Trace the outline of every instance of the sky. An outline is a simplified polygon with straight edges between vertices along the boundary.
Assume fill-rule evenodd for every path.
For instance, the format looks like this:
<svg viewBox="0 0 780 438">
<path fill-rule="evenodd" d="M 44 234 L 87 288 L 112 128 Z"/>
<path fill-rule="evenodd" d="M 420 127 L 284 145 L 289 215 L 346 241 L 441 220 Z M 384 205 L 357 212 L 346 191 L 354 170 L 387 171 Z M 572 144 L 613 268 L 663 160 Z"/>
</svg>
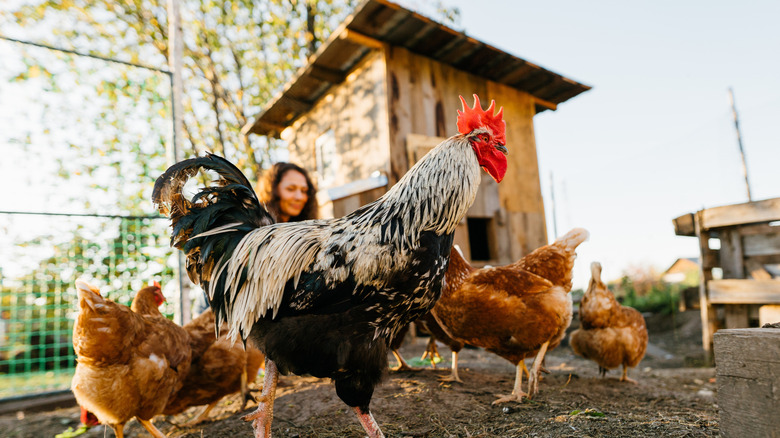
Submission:
<svg viewBox="0 0 780 438">
<path fill-rule="evenodd" d="M 650 2 L 599 1 L 443 0 L 444 5 L 459 7 L 461 21 L 456 28 L 477 39 L 594 88 L 535 117 L 536 141 L 550 240 L 554 239 L 555 219 L 559 236 L 574 227 L 585 227 L 592 235 L 580 248 L 574 275 L 574 288 L 586 288 L 592 261 L 602 262 L 604 280 L 618 279 L 625 271 L 640 267 L 652 267 L 662 272 L 678 258 L 698 256 L 695 238 L 675 236 L 671 219 L 699 209 L 748 201 L 728 95 L 729 86 L 734 90 L 754 201 L 780 196 L 780 30 L 780 2 L 764 0 L 739 1 L 661 0 Z M 554 186 L 556 202 L 554 219 L 551 197 Z"/>
<path fill-rule="evenodd" d="M 603 265 L 602 280 L 620 279 L 623 272 L 639 267 L 653 267 L 662 273 L 679 257 L 698 257 L 696 238 L 675 236 L 671 219 L 705 208 L 747 202 L 746 188 L 728 92 L 733 87 L 753 200 L 780 197 L 780 25 L 780 1 L 658 1 L 649 2 L 602 1 L 592 2 L 562 0 L 551 2 L 446 0 L 444 4 L 460 8 L 461 18 L 459 29 L 478 40 L 594 88 L 535 117 L 535 132 L 549 238 L 554 239 L 551 186 L 555 192 L 557 229 L 560 236 L 573 227 L 585 227 L 591 238 L 580 246 L 574 274 L 574 288 L 587 287 L 591 262 L 598 261 Z"/>
</svg>

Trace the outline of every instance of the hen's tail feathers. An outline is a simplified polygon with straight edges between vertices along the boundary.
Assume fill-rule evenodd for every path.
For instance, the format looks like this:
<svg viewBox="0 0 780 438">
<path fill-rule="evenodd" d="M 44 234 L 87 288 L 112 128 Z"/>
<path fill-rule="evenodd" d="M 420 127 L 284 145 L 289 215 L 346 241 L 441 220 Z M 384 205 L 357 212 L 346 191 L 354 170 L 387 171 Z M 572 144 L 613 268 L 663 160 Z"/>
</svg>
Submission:
<svg viewBox="0 0 780 438">
<path fill-rule="evenodd" d="M 591 276 L 594 281 L 598 283 L 602 282 L 601 281 L 601 275 L 602 267 L 600 263 L 598 262 L 592 262 L 591 265 Z"/>
<path fill-rule="evenodd" d="M 216 263 L 222 260 L 228 260 L 236 246 L 245 235 L 252 230 L 273 223 L 273 219 L 260 203 L 248 180 L 239 169 L 225 159 L 212 153 L 205 156 L 186 160 L 172 166 L 157 179 L 151 198 L 160 212 L 170 217 L 172 229 L 171 245 L 182 250 L 187 256 L 186 264 L 189 277 L 195 283 L 207 287 Z M 181 191 L 187 182 L 202 169 L 214 171 L 220 176 L 208 186 L 201 188 L 190 201 Z"/>
<path fill-rule="evenodd" d="M 598 262 L 592 262 L 591 265 L 591 277 L 588 288 L 588 292 L 594 291 L 598 289 L 608 290 L 604 284 L 601 279 L 602 265 Z"/>
<path fill-rule="evenodd" d="M 589 236 L 589 232 L 582 228 L 574 228 L 567 233 L 556 240 L 553 244 L 564 248 L 568 251 L 574 251 L 582 243 L 587 240 Z"/>
</svg>

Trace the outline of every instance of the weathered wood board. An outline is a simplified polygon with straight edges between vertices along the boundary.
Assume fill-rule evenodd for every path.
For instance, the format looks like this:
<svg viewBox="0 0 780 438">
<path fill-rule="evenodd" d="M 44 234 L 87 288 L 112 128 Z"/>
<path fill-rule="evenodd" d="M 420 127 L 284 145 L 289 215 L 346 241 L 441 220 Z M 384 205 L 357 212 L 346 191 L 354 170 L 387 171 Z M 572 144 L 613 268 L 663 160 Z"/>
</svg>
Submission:
<svg viewBox="0 0 780 438">
<path fill-rule="evenodd" d="M 780 304 L 780 280 L 727 279 L 725 280 L 712 280 L 707 283 L 709 291 L 709 299 L 711 303 L 720 304 Z"/>
<path fill-rule="evenodd" d="M 702 211 L 702 225 L 704 229 L 708 229 L 742 224 L 773 221 L 780 220 L 780 198 L 774 198 L 765 200 L 725 206 L 709 208 Z"/>
<path fill-rule="evenodd" d="M 780 329 L 749 328 L 721 330 L 714 334 L 714 343 L 717 383 L 717 399 L 720 412 L 720 432 L 723 437 L 780 437 Z"/>
</svg>

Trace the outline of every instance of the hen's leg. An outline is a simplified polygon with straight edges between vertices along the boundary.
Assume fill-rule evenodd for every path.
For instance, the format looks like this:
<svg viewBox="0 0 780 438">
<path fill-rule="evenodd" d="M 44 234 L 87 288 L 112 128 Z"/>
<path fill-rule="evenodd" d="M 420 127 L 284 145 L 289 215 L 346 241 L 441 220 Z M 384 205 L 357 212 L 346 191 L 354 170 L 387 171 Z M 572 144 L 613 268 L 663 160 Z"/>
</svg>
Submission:
<svg viewBox="0 0 780 438">
<path fill-rule="evenodd" d="M 427 357 L 431 362 L 432 368 L 436 369 L 436 358 L 441 359 L 441 357 L 438 351 L 436 344 L 436 339 L 432 336 L 430 336 L 426 349 L 421 358 L 421 360 L 425 360 Z"/>
<path fill-rule="evenodd" d="M 278 371 L 274 362 L 266 357 L 266 364 L 264 382 L 262 393 L 258 401 L 258 406 L 256 411 L 241 418 L 245 421 L 252 421 L 256 438 L 271 438 L 271 428 L 273 416 L 273 407 L 276 387 L 278 380 Z"/>
<path fill-rule="evenodd" d="M 116 424 L 118 425 L 113 425 L 111 426 L 115 433 L 116 438 L 123 438 L 123 424 Z M 105 433 L 105 428 L 104 430 L 104 435 Z"/>
<path fill-rule="evenodd" d="M 531 372 L 529 377 L 528 390 L 528 396 L 529 398 L 535 395 L 538 391 L 538 387 L 540 375 L 540 369 L 542 365 L 549 343 L 549 341 L 543 344 L 534 360 Z"/>
<path fill-rule="evenodd" d="M 452 359 L 451 374 L 448 376 L 440 378 L 440 381 L 447 382 L 455 382 L 464 383 L 459 377 L 458 372 L 458 352 L 453 350 L 452 355 Z"/>
<path fill-rule="evenodd" d="M 530 373 L 525 364 L 524 360 L 522 360 L 519 365 L 523 366 L 522 367 L 522 370 L 526 377 L 530 380 Z"/>
<path fill-rule="evenodd" d="M 635 380 L 627 377 L 627 368 L 624 364 L 623 366 L 623 371 L 622 376 L 620 380 L 622 382 L 627 382 L 635 384 L 635 385 L 639 383 Z"/>
<path fill-rule="evenodd" d="M 165 435 L 154 426 L 150 420 L 143 420 L 139 418 L 136 417 L 138 420 L 148 432 L 150 432 L 154 438 L 165 438 Z M 118 438 L 122 435 L 117 435 Z"/>
<path fill-rule="evenodd" d="M 397 367 L 396 367 L 391 370 L 396 371 L 411 371 L 416 370 L 409 365 L 400 354 L 397 349 L 392 349 L 392 353 L 397 361 L 398 363 Z"/>
<path fill-rule="evenodd" d="M 384 435 L 379 427 L 370 411 L 364 411 L 358 407 L 354 407 L 353 409 L 358 417 L 359 420 L 364 429 L 367 433 L 369 438 L 384 438 Z"/>
<path fill-rule="evenodd" d="M 195 425 L 205 420 L 211 410 L 215 407 L 219 400 L 216 400 L 207 406 L 204 411 L 191 421 L 187 422 L 182 426 L 186 427 L 190 427 Z"/>
<path fill-rule="evenodd" d="M 522 360 L 516 366 L 516 377 L 515 384 L 511 395 L 503 396 L 496 400 L 492 404 L 494 405 L 509 402 L 521 402 L 523 397 L 528 396 L 522 391 L 522 386 L 523 370 L 525 366 Z"/>
<path fill-rule="evenodd" d="M 241 378 L 240 387 L 240 392 L 242 399 L 241 411 L 243 411 L 246 407 L 247 402 L 251 399 L 254 399 L 251 394 L 248 384 L 248 380 L 247 365 L 245 362 L 240 378 Z"/>
</svg>

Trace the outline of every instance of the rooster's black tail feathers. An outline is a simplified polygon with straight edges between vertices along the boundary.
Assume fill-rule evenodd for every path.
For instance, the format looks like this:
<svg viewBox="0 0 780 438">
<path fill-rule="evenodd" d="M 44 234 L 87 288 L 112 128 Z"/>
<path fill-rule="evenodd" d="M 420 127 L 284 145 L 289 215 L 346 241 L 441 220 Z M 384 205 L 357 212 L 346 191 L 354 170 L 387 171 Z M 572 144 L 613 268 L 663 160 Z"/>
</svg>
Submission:
<svg viewBox="0 0 780 438">
<path fill-rule="evenodd" d="M 182 250 L 187 256 L 186 264 L 189 277 L 195 283 L 207 288 L 218 257 L 228 259 L 239 242 L 251 230 L 274 223 L 272 217 L 260 204 L 251 184 L 238 168 L 223 158 L 213 154 L 183 161 L 172 166 L 156 180 L 152 197 L 160 212 L 170 217 L 172 228 L 171 245 Z M 189 201 L 181 191 L 189 179 L 197 174 L 200 169 L 212 170 L 219 175 L 219 179 L 201 190 Z M 221 229 L 219 233 L 205 233 Z"/>
</svg>

